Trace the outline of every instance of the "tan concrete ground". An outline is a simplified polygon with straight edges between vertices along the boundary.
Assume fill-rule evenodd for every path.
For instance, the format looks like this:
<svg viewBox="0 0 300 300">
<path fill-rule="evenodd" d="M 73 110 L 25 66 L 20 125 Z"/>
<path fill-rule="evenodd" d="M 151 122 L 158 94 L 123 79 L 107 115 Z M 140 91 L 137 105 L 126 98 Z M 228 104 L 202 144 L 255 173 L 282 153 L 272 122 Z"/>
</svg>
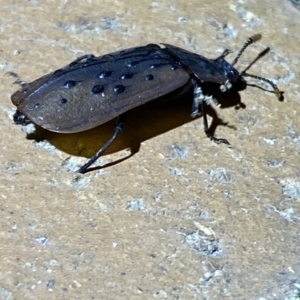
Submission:
<svg viewBox="0 0 300 300">
<path fill-rule="evenodd" d="M 0 299 L 276 299 L 298 299 L 300 291 L 300 117 L 299 71 L 300 67 L 299 45 L 300 9 L 289 1 L 220 1 L 195 0 L 185 1 L 30 1 L 0 0 L 1 7 L 0 30 L 1 46 L 0 64 L 2 71 L 0 78 L 1 179 L 0 184 Z M 214 144 L 204 136 L 201 118 L 194 120 L 189 119 L 190 105 L 188 101 L 149 104 L 129 113 L 123 135 L 97 165 L 106 165 L 129 155 L 128 147 L 138 151 L 134 156 L 117 164 L 82 175 L 75 173 L 76 169 L 103 144 L 112 132 L 114 121 L 87 132 L 71 135 L 55 134 L 40 130 L 37 139 L 26 139 L 26 133 L 12 123 L 13 106 L 9 97 L 17 88 L 11 77 L 3 76 L 8 71 L 17 72 L 23 80 L 31 81 L 70 62 L 84 53 L 104 54 L 124 48 L 156 42 L 170 43 L 215 59 L 227 47 L 235 52 L 227 59 L 231 61 L 246 39 L 256 33 L 263 33 L 263 39 L 248 49 L 237 65 L 241 71 L 261 51 L 270 45 L 271 51 L 251 68 L 251 73 L 270 78 L 285 92 L 285 102 L 279 102 L 274 95 L 252 87 L 237 94 L 223 95 L 223 108 L 212 110 L 229 125 L 216 127 L 216 136 L 228 138 L 233 148 Z M 233 106 L 240 101 L 245 105 L 238 110 Z"/>
</svg>

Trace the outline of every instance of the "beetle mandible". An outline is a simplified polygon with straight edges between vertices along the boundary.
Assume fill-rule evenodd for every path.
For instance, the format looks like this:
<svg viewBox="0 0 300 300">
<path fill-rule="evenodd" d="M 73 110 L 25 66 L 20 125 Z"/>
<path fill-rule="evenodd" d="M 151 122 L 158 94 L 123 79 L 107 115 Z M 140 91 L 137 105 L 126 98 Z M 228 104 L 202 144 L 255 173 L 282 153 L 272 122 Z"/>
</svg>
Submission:
<svg viewBox="0 0 300 300">
<path fill-rule="evenodd" d="M 91 54 L 80 57 L 68 65 L 30 83 L 26 83 L 20 80 L 15 73 L 8 73 L 16 77 L 15 83 L 21 84 L 21 88 L 10 97 L 17 109 L 14 118 L 14 123 L 24 125 L 31 122 L 51 131 L 62 133 L 72 133 L 84 131 L 98 126 L 114 118 L 118 118 L 117 124 L 111 137 L 97 153 L 85 164 L 78 171 L 83 174 L 105 151 L 122 131 L 125 112 L 169 93 L 188 84 L 192 85 L 194 94 L 192 108 L 191 117 L 195 117 L 200 114 L 199 107 L 203 118 L 204 130 L 207 136 L 216 143 L 228 143 L 227 139 L 217 138 L 208 132 L 208 124 L 205 107 L 213 103 L 218 105 L 218 101 L 211 96 L 203 93 L 201 87 L 207 82 L 213 82 L 219 84 L 222 92 L 230 89 L 233 83 L 240 81 L 246 84 L 244 77 L 252 77 L 265 82 L 269 84 L 279 99 L 283 99 L 283 94 L 271 80 L 250 74 L 245 71 L 240 72 L 233 67 L 247 47 L 261 38 L 260 33 L 249 38 L 240 50 L 231 65 L 225 60 L 225 56 L 229 54 L 230 50 L 225 50 L 222 55 L 214 59 L 208 59 L 202 56 L 168 44 L 150 44 L 146 46 L 132 48 L 97 57 Z"/>
</svg>

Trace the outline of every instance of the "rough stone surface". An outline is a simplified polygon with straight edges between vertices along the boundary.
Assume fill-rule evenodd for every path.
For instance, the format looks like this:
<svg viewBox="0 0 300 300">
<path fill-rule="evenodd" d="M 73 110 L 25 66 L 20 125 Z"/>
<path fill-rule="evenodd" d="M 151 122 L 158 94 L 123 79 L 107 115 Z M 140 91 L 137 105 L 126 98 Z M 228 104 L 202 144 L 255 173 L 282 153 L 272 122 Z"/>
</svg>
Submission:
<svg viewBox="0 0 300 300">
<path fill-rule="evenodd" d="M 0 187 L 1 234 L 0 245 L 1 268 L 0 277 L 0 299 L 276 299 L 299 299 L 300 289 L 300 116 L 299 71 L 300 17 L 299 2 L 274 0 L 212 1 L 203 0 L 177 1 L 26 1 L 0 0 L 1 8 L 0 28 L 1 46 L 0 66 L 2 70 L 0 81 L 1 176 Z M 204 136 L 201 118 L 190 120 L 190 102 L 148 105 L 129 112 L 123 134 L 98 164 L 107 166 L 81 176 L 74 171 L 102 145 L 112 132 L 114 121 L 87 132 L 70 135 L 55 134 L 40 130 L 37 139 L 26 139 L 26 133 L 12 123 L 13 106 L 9 97 L 17 88 L 5 72 L 17 72 L 24 81 L 31 81 L 70 62 L 84 53 L 104 54 L 124 48 L 156 42 L 170 43 L 215 59 L 227 47 L 235 53 L 227 57 L 230 62 L 246 39 L 256 33 L 262 33 L 263 39 L 247 50 L 236 66 L 241 70 L 269 45 L 270 52 L 252 66 L 249 72 L 272 79 L 285 93 L 285 102 L 279 102 L 274 95 L 252 87 L 223 99 L 245 104 L 236 110 L 234 104 L 211 109 L 210 116 L 216 115 L 229 125 L 216 127 L 216 136 L 228 138 L 233 148 L 214 144 Z M 127 160 L 129 147 L 138 152 Z"/>
</svg>

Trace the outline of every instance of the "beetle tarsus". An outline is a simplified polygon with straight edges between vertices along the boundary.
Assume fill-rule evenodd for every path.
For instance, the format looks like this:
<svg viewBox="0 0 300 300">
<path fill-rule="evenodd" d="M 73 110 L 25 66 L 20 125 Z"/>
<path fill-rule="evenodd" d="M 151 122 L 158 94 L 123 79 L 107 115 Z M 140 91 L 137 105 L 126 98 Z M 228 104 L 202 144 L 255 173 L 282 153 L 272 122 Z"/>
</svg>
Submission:
<svg viewBox="0 0 300 300">
<path fill-rule="evenodd" d="M 112 136 L 97 153 L 85 164 L 77 171 L 82 174 L 86 172 L 91 165 L 101 156 L 102 156 L 105 151 L 106 151 L 116 138 L 122 131 L 124 124 L 124 115 L 120 115 L 117 120 L 117 124 L 114 129 L 114 132 Z"/>
<path fill-rule="evenodd" d="M 5 75 L 10 76 L 12 76 L 15 80 L 13 84 L 18 84 L 22 87 L 26 86 L 27 84 L 28 86 L 28 83 L 20 79 L 19 75 L 17 73 L 13 72 L 6 72 Z"/>
<path fill-rule="evenodd" d="M 211 139 L 210 140 L 218 144 L 224 143 L 225 144 L 230 145 L 230 144 L 226 139 L 222 138 L 217 138 L 211 134 L 206 132 L 207 137 Z"/>
</svg>

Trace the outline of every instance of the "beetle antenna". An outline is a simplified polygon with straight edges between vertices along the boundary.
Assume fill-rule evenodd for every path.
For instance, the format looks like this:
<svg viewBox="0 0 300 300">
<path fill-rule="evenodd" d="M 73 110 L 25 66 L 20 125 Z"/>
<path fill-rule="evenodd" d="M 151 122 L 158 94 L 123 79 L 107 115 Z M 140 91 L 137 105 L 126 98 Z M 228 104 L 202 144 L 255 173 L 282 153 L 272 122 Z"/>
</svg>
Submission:
<svg viewBox="0 0 300 300">
<path fill-rule="evenodd" d="M 266 82 L 270 85 L 271 85 L 273 89 L 273 93 L 277 96 L 278 100 L 281 101 L 283 100 L 283 94 L 284 92 L 279 90 L 278 88 L 271 80 L 258 76 L 246 73 L 245 71 L 244 71 L 240 73 L 240 76 L 245 77 L 249 77 L 253 78 Z"/>
<path fill-rule="evenodd" d="M 252 66 L 253 65 L 261 58 L 265 55 L 270 51 L 270 49 L 268 46 L 267 48 L 257 55 L 257 56 L 244 70 L 240 73 L 243 73 L 250 69 Z"/>
<path fill-rule="evenodd" d="M 235 65 L 240 57 L 246 49 L 247 47 L 260 39 L 261 39 L 262 35 L 261 34 L 257 34 L 247 39 L 246 43 L 245 43 L 238 53 L 236 57 L 232 63 L 232 66 Z"/>
</svg>

